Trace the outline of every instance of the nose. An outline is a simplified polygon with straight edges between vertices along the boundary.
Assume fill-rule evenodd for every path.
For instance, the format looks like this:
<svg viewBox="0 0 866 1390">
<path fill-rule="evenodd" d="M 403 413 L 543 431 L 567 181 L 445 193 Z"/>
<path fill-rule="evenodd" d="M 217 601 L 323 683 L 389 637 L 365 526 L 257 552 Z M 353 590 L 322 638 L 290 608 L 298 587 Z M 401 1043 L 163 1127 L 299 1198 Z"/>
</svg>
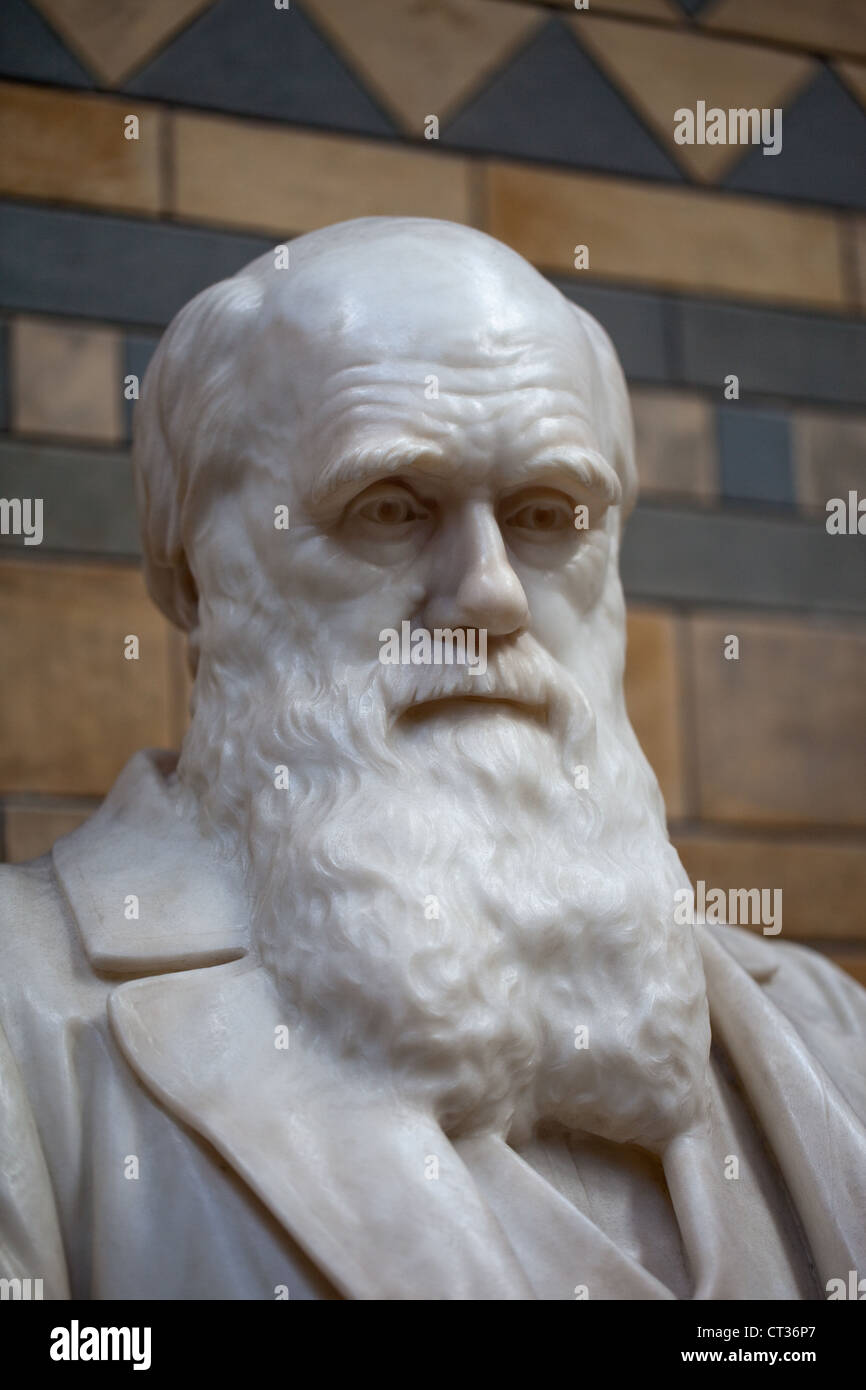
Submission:
<svg viewBox="0 0 866 1390">
<path fill-rule="evenodd" d="M 509 636 L 526 626 L 529 616 L 528 604 L 521 584 L 509 561 L 499 526 L 489 504 L 474 501 L 466 504 L 461 515 L 451 525 L 436 568 L 433 589 L 425 607 L 424 622 L 428 629 L 439 627 L 486 629 L 491 636 Z"/>
</svg>

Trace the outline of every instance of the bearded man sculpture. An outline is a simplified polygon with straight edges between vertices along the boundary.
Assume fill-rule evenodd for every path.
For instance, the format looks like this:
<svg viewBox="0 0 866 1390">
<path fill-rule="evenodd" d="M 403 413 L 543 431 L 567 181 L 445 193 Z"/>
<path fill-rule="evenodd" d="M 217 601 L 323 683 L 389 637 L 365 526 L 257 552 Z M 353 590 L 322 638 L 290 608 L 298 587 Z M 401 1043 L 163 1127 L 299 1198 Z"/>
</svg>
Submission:
<svg viewBox="0 0 866 1390">
<path fill-rule="evenodd" d="M 137 753 L 93 818 L 34 864 L 3 870 L 1 1274 L 42 1280 L 51 1298 L 824 1299 L 830 1281 L 865 1269 L 866 994 L 819 955 L 731 927 L 680 926 L 674 908 L 688 880 L 667 837 L 661 795 L 628 721 L 623 701 L 624 605 L 618 570 L 619 533 L 637 489 L 624 376 L 605 332 L 516 254 L 479 232 L 436 220 L 373 217 L 311 233 L 197 296 L 170 325 L 146 374 L 133 446 L 148 585 L 158 606 L 188 634 L 195 692 L 182 754 Z M 418 632 L 484 635 L 486 664 L 416 661 Z M 409 633 L 409 661 L 380 660 L 384 632 Z"/>
</svg>

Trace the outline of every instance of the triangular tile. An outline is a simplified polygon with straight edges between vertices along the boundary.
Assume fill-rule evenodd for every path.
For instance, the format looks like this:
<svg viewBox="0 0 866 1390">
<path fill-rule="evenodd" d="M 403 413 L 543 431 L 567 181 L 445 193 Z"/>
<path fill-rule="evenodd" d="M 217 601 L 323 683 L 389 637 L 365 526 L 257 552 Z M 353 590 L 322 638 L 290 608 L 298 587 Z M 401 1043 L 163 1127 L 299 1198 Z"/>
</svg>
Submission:
<svg viewBox="0 0 866 1390">
<path fill-rule="evenodd" d="M 682 21 L 682 13 L 680 7 L 680 0 L 587 0 L 587 8 L 596 11 L 632 16 L 636 18 L 676 24 Z M 528 0 L 538 7 L 554 5 L 559 8 L 572 12 L 575 8 L 575 0 Z"/>
<path fill-rule="evenodd" d="M 866 207 L 866 114 L 831 70 L 825 66 L 814 82 L 784 114 L 781 151 L 777 156 L 765 157 L 760 148 L 753 149 L 725 180 L 725 186 L 737 190 L 861 208 Z"/>
<path fill-rule="evenodd" d="M 698 17 L 699 23 L 711 29 L 800 46 L 813 52 L 866 58 L 866 27 L 862 0 L 715 0 Z"/>
<path fill-rule="evenodd" d="M 24 0 L 4 0 L 0 9 L 0 75 L 76 87 L 89 87 L 93 85 L 91 77 L 63 45 L 58 37 L 41 16 Z"/>
<path fill-rule="evenodd" d="M 392 124 L 295 2 L 288 11 L 254 5 L 248 0 L 219 0 L 124 88 L 130 93 L 174 102 L 304 124 L 343 128 L 370 134 L 394 135 Z"/>
<path fill-rule="evenodd" d="M 546 20 L 543 11 L 496 0 L 373 0 L 304 0 L 306 9 L 343 54 L 348 62 L 409 134 L 422 134 L 426 115 L 434 114 L 443 122 Z"/>
<path fill-rule="evenodd" d="M 100 81 L 113 87 L 144 62 L 195 16 L 211 4 L 213 0 L 33 0 L 36 6 Z"/>
<path fill-rule="evenodd" d="M 676 23 L 680 21 L 680 0 L 591 0 L 587 8 L 633 16 L 641 19 L 656 20 L 669 23 Z M 574 0 L 557 0 L 557 3 L 570 10 L 574 9 Z"/>
<path fill-rule="evenodd" d="M 708 37 L 693 31 L 672 31 L 580 13 L 569 21 L 582 43 L 647 120 L 668 149 L 693 178 L 713 183 L 742 156 L 742 147 L 735 145 L 676 145 L 674 113 L 682 107 L 695 111 L 698 100 L 704 100 L 708 108 L 783 108 L 794 93 L 801 90 L 817 66 L 811 59 L 745 43 Z"/>
<path fill-rule="evenodd" d="M 678 0 L 679 7 L 690 17 L 696 16 L 708 3 L 712 3 L 712 0 Z"/>
<path fill-rule="evenodd" d="M 835 65 L 836 69 L 853 95 L 857 98 L 861 105 L 866 109 L 866 65 L 849 62 L 840 62 Z"/>
<path fill-rule="evenodd" d="M 578 166 L 667 179 L 680 179 L 679 171 L 560 21 L 554 18 L 444 130 L 443 144 Z"/>
</svg>

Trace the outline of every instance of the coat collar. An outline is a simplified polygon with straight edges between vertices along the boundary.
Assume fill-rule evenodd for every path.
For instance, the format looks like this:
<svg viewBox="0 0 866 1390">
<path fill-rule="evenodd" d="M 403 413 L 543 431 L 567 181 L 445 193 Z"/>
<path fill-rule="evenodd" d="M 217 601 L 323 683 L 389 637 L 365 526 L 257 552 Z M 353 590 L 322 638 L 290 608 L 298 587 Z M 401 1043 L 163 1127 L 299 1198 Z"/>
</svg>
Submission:
<svg viewBox="0 0 866 1390">
<path fill-rule="evenodd" d="M 161 971 L 217 964 L 246 954 L 248 914 L 243 888 L 234 866 L 218 858 L 182 809 L 176 794 L 176 754 L 148 749 L 137 753 L 126 765 L 100 808 L 83 826 L 57 841 L 52 852 L 56 873 L 80 928 L 87 954 L 95 969 L 125 974 L 146 970 Z M 130 895 L 136 897 L 138 917 L 128 917 Z"/>
<path fill-rule="evenodd" d="M 153 972 L 118 985 L 109 996 L 109 1019 L 118 1044 L 134 1071 L 167 1108 L 209 1140 L 334 1283 L 348 1297 L 447 1299 L 572 1298 L 575 1283 L 591 1281 L 596 1296 L 671 1297 L 667 1290 L 541 1179 L 504 1142 L 491 1138 L 452 1144 L 431 1115 L 407 1105 L 386 1079 L 352 1072 L 346 1061 L 333 1059 L 301 1028 L 290 1033 L 287 1048 L 276 1045 L 285 1017 L 270 977 L 249 950 L 247 905 L 239 872 L 215 855 L 193 823 L 178 812 L 174 755 L 148 750 L 131 759 L 96 816 L 54 846 L 54 866 L 94 968 L 125 975 Z M 543 1259 L 532 1260 L 520 1231 L 507 1233 L 502 1223 L 515 1203 L 523 1209 L 523 1225 L 545 1230 Z M 126 920 L 123 904 L 133 892 L 139 901 L 139 919 Z"/>
<path fill-rule="evenodd" d="M 364 1298 L 469 1299 L 571 1298 L 575 1284 L 591 1284 L 593 1297 L 667 1298 L 672 1295 L 497 1138 L 450 1142 L 430 1114 L 408 1107 L 386 1079 L 352 1073 L 346 1061 L 331 1059 L 302 1028 L 290 1033 L 287 1049 L 275 1046 L 283 1020 L 279 996 L 248 946 L 248 906 L 239 872 L 215 854 L 191 821 L 178 813 L 174 755 L 150 751 L 135 755 L 92 820 L 54 845 L 54 864 L 94 968 L 123 975 L 144 974 L 113 989 L 108 1012 L 118 1045 L 139 1077 L 170 1110 L 210 1141 L 344 1295 Z M 790 1020 L 769 998 L 778 955 L 760 940 L 728 927 L 699 929 L 714 1033 L 723 1039 L 801 1215 L 822 1281 L 863 1264 L 866 1253 L 851 1246 L 866 1200 L 861 1174 L 866 1132 Z M 693 1207 L 702 1224 L 711 1179 L 706 1179 Z M 123 906 L 131 893 L 139 899 L 139 917 L 127 920 Z M 708 1275 L 698 1296 L 720 1296 Z M 687 1159 L 682 1165 L 690 1185 L 699 1165 Z M 718 1267 L 728 1263 L 720 1235 Z"/>
</svg>

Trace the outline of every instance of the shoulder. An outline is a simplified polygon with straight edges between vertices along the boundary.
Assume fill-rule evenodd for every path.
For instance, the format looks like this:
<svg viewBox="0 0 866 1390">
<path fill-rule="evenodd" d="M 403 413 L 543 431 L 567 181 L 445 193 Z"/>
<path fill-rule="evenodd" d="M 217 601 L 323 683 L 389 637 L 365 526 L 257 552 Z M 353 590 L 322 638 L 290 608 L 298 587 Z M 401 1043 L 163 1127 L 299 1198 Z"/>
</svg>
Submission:
<svg viewBox="0 0 866 1390">
<path fill-rule="evenodd" d="M 0 956 L 7 958 L 43 925 L 59 925 L 64 917 L 64 902 L 50 853 L 28 863 L 0 865 Z"/>
<path fill-rule="evenodd" d="M 764 938 L 741 928 L 726 926 L 709 926 L 698 929 L 708 934 L 747 972 L 788 1022 L 861 1117 L 866 1116 L 866 990 L 822 954 L 801 945 Z"/>
<path fill-rule="evenodd" d="M 53 1188 L 28 1085 L 34 1031 L 28 1022 L 34 993 L 38 988 L 37 966 L 41 959 L 42 974 L 50 973 L 42 942 L 64 928 L 62 901 L 49 854 L 23 865 L 0 865 L 0 1161 L 0 1213 L 3 1217 L 0 1233 L 0 1277 L 10 1281 L 29 1280 L 37 1272 L 41 1298 L 69 1298 L 68 1276 Z"/>
<path fill-rule="evenodd" d="M 846 973 L 819 952 L 798 944 L 762 937 L 738 927 L 726 926 L 705 928 L 765 990 L 776 1005 L 794 1021 L 794 1017 L 849 1035 L 866 1036 L 866 991 Z"/>
<path fill-rule="evenodd" d="M 98 1002 L 95 995 L 104 987 L 89 968 L 77 923 L 55 869 L 51 853 L 29 863 L 0 866 L 0 1023 L 6 1030 L 12 1049 L 21 1059 L 35 1036 L 54 1032 L 70 1017 L 91 1016 Z"/>
</svg>

